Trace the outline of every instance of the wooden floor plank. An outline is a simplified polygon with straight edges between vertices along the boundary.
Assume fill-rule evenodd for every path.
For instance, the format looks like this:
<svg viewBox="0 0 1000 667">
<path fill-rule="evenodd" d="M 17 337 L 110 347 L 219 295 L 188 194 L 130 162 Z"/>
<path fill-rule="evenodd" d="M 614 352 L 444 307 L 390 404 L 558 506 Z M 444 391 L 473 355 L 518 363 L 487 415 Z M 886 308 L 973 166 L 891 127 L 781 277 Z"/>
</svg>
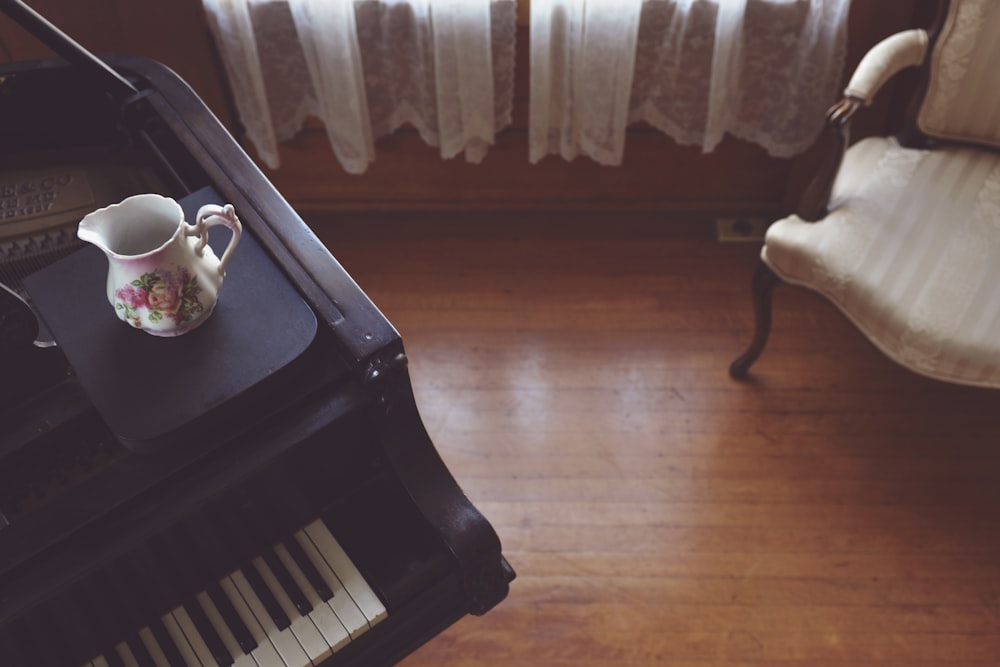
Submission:
<svg viewBox="0 0 1000 667">
<path fill-rule="evenodd" d="M 762 667 L 981 666 L 1000 662 L 1000 393 L 945 385 L 914 375 L 883 357 L 829 304 L 805 290 L 782 286 L 776 293 L 773 339 L 747 384 L 730 381 L 725 370 L 750 336 L 749 282 L 759 248 L 751 244 L 718 244 L 703 223 L 657 223 L 644 216 L 586 215 L 429 216 L 403 216 L 310 221 L 322 239 L 403 334 L 420 412 L 443 457 L 469 496 L 491 520 L 518 575 L 508 599 L 484 617 L 464 619 L 404 661 L 406 667 L 441 666 L 589 667 L 598 665 Z"/>
</svg>

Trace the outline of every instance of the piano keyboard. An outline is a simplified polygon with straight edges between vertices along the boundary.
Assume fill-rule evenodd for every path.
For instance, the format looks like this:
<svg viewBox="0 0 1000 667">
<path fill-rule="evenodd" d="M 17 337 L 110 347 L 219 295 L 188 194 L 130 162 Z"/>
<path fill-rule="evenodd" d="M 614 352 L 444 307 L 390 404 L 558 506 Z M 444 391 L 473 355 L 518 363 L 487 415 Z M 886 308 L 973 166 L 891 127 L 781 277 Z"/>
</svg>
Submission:
<svg viewBox="0 0 1000 667">
<path fill-rule="evenodd" d="M 91 619 L 93 634 L 102 645 L 100 653 L 80 667 L 300 667 L 319 664 L 388 616 L 385 608 L 323 522 L 317 519 L 301 530 L 194 595 L 128 637 L 116 637 L 108 628 L 115 614 L 141 613 L 141 608 L 152 599 L 166 594 L 172 577 L 184 578 L 186 561 L 174 558 L 167 545 L 148 556 L 165 573 L 165 581 L 149 583 L 149 591 L 128 591 L 110 581 L 112 594 L 107 602 L 107 619 Z"/>
</svg>

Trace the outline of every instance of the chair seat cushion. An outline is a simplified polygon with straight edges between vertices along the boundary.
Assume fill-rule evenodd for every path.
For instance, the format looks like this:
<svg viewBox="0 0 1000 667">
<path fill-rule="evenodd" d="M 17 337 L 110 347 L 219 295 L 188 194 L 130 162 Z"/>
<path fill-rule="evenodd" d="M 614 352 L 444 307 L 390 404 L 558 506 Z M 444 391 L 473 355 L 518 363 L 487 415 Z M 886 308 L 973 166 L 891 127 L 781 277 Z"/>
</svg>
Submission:
<svg viewBox="0 0 1000 667">
<path fill-rule="evenodd" d="M 1000 153 L 970 148 L 908 149 L 887 138 L 867 138 L 848 149 L 834 188 L 829 215 L 813 224 L 792 215 L 770 226 L 761 256 L 782 280 L 815 289 L 836 304 L 878 348 L 897 362 L 923 375 L 963 384 L 1000 387 Z"/>
</svg>

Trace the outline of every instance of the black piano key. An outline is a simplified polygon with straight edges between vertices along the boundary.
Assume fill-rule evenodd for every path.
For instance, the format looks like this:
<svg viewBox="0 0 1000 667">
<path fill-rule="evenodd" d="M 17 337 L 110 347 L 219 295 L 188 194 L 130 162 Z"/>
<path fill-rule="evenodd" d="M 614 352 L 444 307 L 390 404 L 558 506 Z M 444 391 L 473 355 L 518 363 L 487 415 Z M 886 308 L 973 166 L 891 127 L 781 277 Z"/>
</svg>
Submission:
<svg viewBox="0 0 1000 667">
<path fill-rule="evenodd" d="M 269 483 L 255 493 L 255 502 L 252 508 L 245 506 L 240 510 L 237 518 L 241 532 L 245 533 L 256 528 L 265 534 L 269 545 L 275 544 L 282 538 L 290 535 L 295 524 L 287 519 L 287 511 L 282 498 L 277 497 Z M 270 545 L 262 551 L 261 555 L 299 614 L 307 617 L 312 611 L 312 605 Z M 247 513 L 252 512 L 252 516 Z"/>
<path fill-rule="evenodd" d="M 263 559 L 274 575 L 276 579 L 298 612 L 304 617 L 309 615 L 314 609 L 287 569 L 272 549 L 268 549 L 263 555 Z"/>
<path fill-rule="evenodd" d="M 109 666 L 110 667 L 126 667 L 121 657 L 113 645 L 110 645 L 102 655 Z"/>
<path fill-rule="evenodd" d="M 304 617 L 312 612 L 312 606 L 306 597 L 271 547 L 264 547 L 260 555 L 300 615 Z M 246 516 L 241 512 L 239 516 L 235 517 L 239 524 L 237 529 L 245 532 L 251 529 L 250 523 L 246 520 Z M 267 527 L 273 530 L 274 526 Z"/>
<path fill-rule="evenodd" d="M 333 598 L 333 593 L 313 564 L 297 539 L 292 536 L 283 540 L 282 543 L 320 599 L 326 602 Z"/>
<path fill-rule="evenodd" d="M 224 667 L 232 665 L 235 659 L 230 654 L 196 598 L 195 594 L 201 587 L 195 575 L 186 565 L 182 567 L 182 563 L 186 562 L 185 554 L 176 548 L 172 540 L 162 537 L 156 537 L 150 544 L 150 553 L 175 590 L 183 592 L 180 597 L 180 603 L 188 615 L 215 660 Z"/>
<path fill-rule="evenodd" d="M 257 528 L 266 536 L 268 544 L 277 543 L 281 537 L 287 536 L 290 532 L 279 515 L 280 510 L 263 491 L 259 500 L 253 507 L 244 506 L 237 510 L 236 522 L 240 531 L 245 533 Z M 300 615 L 306 617 L 312 612 L 313 607 L 270 545 L 261 551 L 261 556 Z M 253 512 L 253 517 L 249 516 L 248 512 Z"/>
<path fill-rule="evenodd" d="M 139 609 L 123 586 L 124 583 L 117 568 L 112 575 L 111 570 L 106 570 L 96 575 L 103 589 L 107 592 L 110 610 L 118 626 L 126 629 L 124 639 L 140 667 L 157 667 L 145 644 L 139 636 L 138 631 L 144 623 Z"/>
<path fill-rule="evenodd" d="M 279 630 L 287 629 L 291 622 L 262 578 L 254 563 L 247 561 L 241 570 L 245 577 L 272 620 Z"/>
<path fill-rule="evenodd" d="M 271 619 L 279 630 L 287 629 L 291 622 L 272 593 L 265 584 L 252 560 L 258 554 L 253 551 L 248 537 L 239 530 L 234 528 L 230 521 L 216 507 L 209 511 L 214 525 L 223 537 L 223 542 L 234 550 L 241 565 L 239 569 L 243 573 L 255 594 L 261 602 Z"/>
<path fill-rule="evenodd" d="M 149 619 L 148 626 L 157 644 L 170 665 L 185 665 L 185 662 L 163 622 L 161 616 L 178 605 L 163 587 L 162 580 L 153 564 L 143 554 L 135 553 L 130 559 L 119 562 L 119 567 L 128 581 L 134 582 L 137 587 L 137 595 L 133 598 L 143 610 L 142 617 Z"/>
<path fill-rule="evenodd" d="M 157 667 L 155 661 L 139 635 L 135 633 L 134 637 L 127 640 L 127 644 L 131 651 L 139 667 Z"/>
<path fill-rule="evenodd" d="M 193 520 L 191 524 L 184 528 L 188 540 L 205 559 L 208 569 L 220 577 L 236 568 L 236 564 L 228 562 L 215 534 L 210 531 L 204 522 Z M 208 583 L 205 590 L 216 607 L 244 653 L 249 654 L 257 647 L 257 642 L 216 579 Z"/>
<path fill-rule="evenodd" d="M 233 664 L 234 658 L 229 652 L 221 638 L 212 624 L 200 602 L 192 595 L 185 604 L 188 613 L 216 661 L 223 667 L 227 667 Z M 176 567 L 181 576 L 185 578 L 189 590 L 206 591 L 209 583 L 217 583 L 210 580 L 206 582 L 206 577 L 198 575 L 188 555 L 190 544 L 187 534 L 174 529 L 169 547 L 173 549 L 173 558 L 170 564 Z"/>
<path fill-rule="evenodd" d="M 325 602 L 333 598 L 333 594 L 300 545 L 293 535 L 307 521 L 315 518 L 315 514 L 308 510 L 307 504 L 291 485 L 280 483 L 270 483 L 261 486 L 258 490 L 257 497 L 261 517 L 268 525 L 271 535 L 280 541 L 300 569 L 319 598 Z"/>
<path fill-rule="evenodd" d="M 232 604 L 229 598 L 222 589 L 218 582 L 213 582 L 208 585 L 206 592 L 220 614 L 226 625 L 235 638 L 238 644 L 245 654 L 249 654 L 257 647 L 257 643 L 253 636 Z"/>
<path fill-rule="evenodd" d="M 174 642 L 172 637 L 160 617 L 156 617 L 150 621 L 148 626 L 153 637 L 157 645 L 164 655 L 170 665 L 186 665 L 185 661 Z"/>
</svg>

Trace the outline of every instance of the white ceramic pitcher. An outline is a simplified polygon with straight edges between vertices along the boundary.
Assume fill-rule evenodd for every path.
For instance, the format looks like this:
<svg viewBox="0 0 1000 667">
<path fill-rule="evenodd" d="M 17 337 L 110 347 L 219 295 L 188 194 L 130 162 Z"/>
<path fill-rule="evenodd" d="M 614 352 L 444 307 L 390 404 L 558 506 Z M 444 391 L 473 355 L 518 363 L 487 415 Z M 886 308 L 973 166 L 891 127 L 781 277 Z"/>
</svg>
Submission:
<svg viewBox="0 0 1000 667">
<path fill-rule="evenodd" d="M 187 223 L 180 205 L 175 200 L 155 194 L 139 194 L 89 214 L 78 224 L 78 237 L 102 249 L 108 258 L 107 296 L 118 317 L 132 326 L 158 336 L 175 336 L 188 332 L 203 323 L 214 310 L 225 274 L 225 268 L 241 237 L 242 227 L 231 205 L 207 205 L 200 208 L 194 225 Z M 232 236 L 220 260 L 207 244 L 209 227 L 222 224 L 232 230 Z"/>
</svg>

